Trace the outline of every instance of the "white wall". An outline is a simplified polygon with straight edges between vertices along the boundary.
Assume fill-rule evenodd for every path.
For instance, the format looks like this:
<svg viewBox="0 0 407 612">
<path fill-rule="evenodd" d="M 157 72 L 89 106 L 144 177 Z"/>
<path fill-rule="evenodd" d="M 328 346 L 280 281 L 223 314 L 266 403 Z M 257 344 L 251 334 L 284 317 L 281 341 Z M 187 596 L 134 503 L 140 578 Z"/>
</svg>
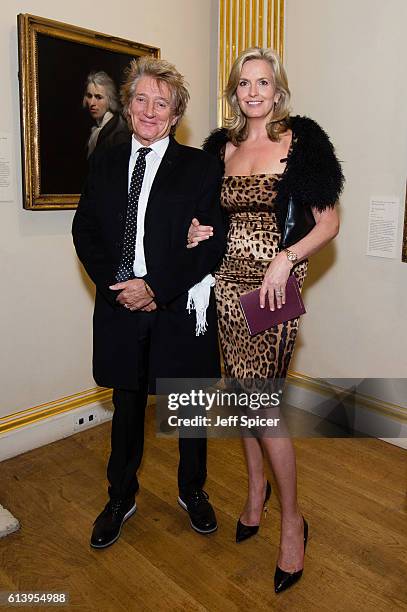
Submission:
<svg viewBox="0 0 407 612">
<path fill-rule="evenodd" d="M 291 368 L 310 376 L 321 377 L 366 377 L 407 378 L 407 264 L 397 259 L 385 259 L 366 256 L 367 229 L 369 197 L 380 195 L 395 195 L 401 199 L 403 214 L 407 161 L 407 84 L 406 73 L 407 39 L 404 31 L 407 20 L 407 1 L 391 0 L 385 3 L 380 0 L 286 0 L 286 64 L 293 101 L 294 112 L 312 117 L 326 129 L 335 145 L 347 180 L 340 207 L 342 224 L 340 234 L 332 247 L 313 258 L 305 296 L 309 312 L 304 318 L 296 354 Z M 405 383 L 386 400 L 396 402 L 406 402 L 406 387 Z M 401 230 L 398 249 L 401 254 Z M 400 231 L 403 218 L 400 214 Z"/>
<path fill-rule="evenodd" d="M 406 41 L 403 30 L 407 15 L 406 0 L 392 0 L 386 3 L 375 0 L 286 0 L 286 61 L 295 112 L 312 116 L 328 131 L 344 164 L 347 182 L 341 205 L 342 229 L 335 246 L 314 257 L 305 295 L 309 313 L 304 319 L 292 369 L 316 377 L 406 377 L 407 264 L 365 256 L 369 195 L 394 194 L 403 199 L 407 156 L 405 102 L 407 98 L 405 73 Z M 0 76 L 2 87 L 0 102 L 0 131 L 12 132 L 15 163 L 15 201 L 0 204 L 0 265 L 3 297 L 0 301 L 1 383 L 0 416 L 93 387 L 91 372 L 91 332 L 92 290 L 87 286 L 73 251 L 70 234 L 73 211 L 23 211 L 21 200 L 20 138 L 18 100 L 16 14 L 22 11 L 161 47 L 161 56 L 173 61 L 189 80 L 192 98 L 181 137 L 197 147 L 215 121 L 217 0 L 153 0 L 149 3 L 127 0 L 93 6 L 76 0 L 66 3 L 41 0 L 19 3 L 12 0 L 2 0 L 0 30 Z M 400 390 L 386 400 L 399 402 Z"/>
<path fill-rule="evenodd" d="M 74 253 L 70 233 L 73 211 L 26 211 L 22 209 L 21 190 L 20 145 L 16 14 L 29 13 L 160 47 L 162 57 L 173 62 L 186 77 L 190 85 L 191 100 L 181 135 L 183 141 L 198 147 L 208 132 L 210 123 L 210 74 L 214 78 L 213 26 L 216 22 L 216 3 L 211 0 L 152 0 L 148 3 L 137 0 L 120 0 L 95 4 L 74 0 L 67 2 L 56 2 L 52 0 L 33 0 L 29 2 L 2 0 L 0 30 L 0 80 L 2 84 L 2 95 L 0 99 L 0 131 L 12 133 L 15 162 L 15 200 L 8 203 L 0 203 L 0 258 L 2 289 L 0 304 L 0 337 L 2 356 L 0 370 L 1 391 L 0 416 L 63 397 L 95 386 L 91 374 L 91 335 L 92 291 L 82 274 Z"/>
</svg>

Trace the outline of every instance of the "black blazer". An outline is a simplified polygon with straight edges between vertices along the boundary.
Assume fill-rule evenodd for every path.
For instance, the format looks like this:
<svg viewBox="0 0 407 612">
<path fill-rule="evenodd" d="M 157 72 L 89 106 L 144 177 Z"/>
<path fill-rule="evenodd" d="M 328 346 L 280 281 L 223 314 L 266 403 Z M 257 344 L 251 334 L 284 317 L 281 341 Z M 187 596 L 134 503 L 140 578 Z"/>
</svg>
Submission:
<svg viewBox="0 0 407 612">
<path fill-rule="evenodd" d="M 145 218 L 144 247 L 147 271 L 145 279 L 154 291 L 159 308 L 157 312 L 150 315 L 155 317 L 149 364 L 152 382 L 155 377 L 216 377 L 220 376 L 215 304 L 213 293 L 207 313 L 208 329 L 204 335 L 195 337 L 195 313 L 188 314 L 186 309 L 188 289 L 216 267 L 225 249 L 225 234 L 219 204 L 221 177 L 216 160 L 203 151 L 180 145 L 170 136 L 170 143 L 158 170 L 150 192 Z M 96 153 L 91 157 L 89 177 L 73 221 L 73 237 L 78 256 L 96 287 L 93 366 L 95 381 L 102 386 L 132 389 L 137 388 L 138 362 L 134 338 L 137 334 L 139 317 L 147 314 L 128 311 L 116 302 L 116 295 L 108 287 L 116 282 L 115 275 L 121 259 L 128 193 L 128 168 L 131 146 L 131 142 L 109 149 L 101 155 Z M 193 249 L 186 249 L 188 227 L 194 215 L 203 223 L 214 226 L 214 236 Z"/>
<path fill-rule="evenodd" d="M 101 151 L 111 147 L 117 145 L 129 142 L 131 138 L 130 132 L 126 122 L 122 116 L 118 113 L 115 113 L 111 119 L 106 123 L 100 132 L 97 140 L 95 150 Z"/>
</svg>

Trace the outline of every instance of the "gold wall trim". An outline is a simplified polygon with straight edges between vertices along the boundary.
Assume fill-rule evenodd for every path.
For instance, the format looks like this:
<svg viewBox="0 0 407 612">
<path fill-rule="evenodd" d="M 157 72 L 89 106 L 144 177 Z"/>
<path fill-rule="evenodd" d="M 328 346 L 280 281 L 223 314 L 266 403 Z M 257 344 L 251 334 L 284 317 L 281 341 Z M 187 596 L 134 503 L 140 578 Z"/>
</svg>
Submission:
<svg viewBox="0 0 407 612">
<path fill-rule="evenodd" d="M 329 398 L 334 398 L 339 396 L 344 400 L 353 398 L 358 408 L 362 407 L 379 414 L 384 417 L 389 417 L 403 423 L 407 423 L 407 409 L 402 406 L 381 400 L 372 396 L 361 393 L 350 391 L 338 386 L 333 385 L 322 380 L 316 379 L 294 371 L 289 371 L 287 378 L 287 382 L 308 391 L 312 391 Z"/>
<path fill-rule="evenodd" d="M 64 413 L 95 402 L 102 402 L 110 400 L 112 395 L 112 390 L 98 387 L 68 396 L 46 403 L 4 416 L 0 418 L 0 434 Z"/>
<path fill-rule="evenodd" d="M 0 418 L 0 434 L 73 410 L 92 403 L 110 401 L 112 394 L 112 389 L 97 387 L 85 391 L 7 415 Z M 358 407 L 362 407 L 375 412 L 384 417 L 391 418 L 403 423 L 407 423 L 407 411 L 405 407 L 378 399 L 361 393 L 348 392 L 348 396 L 354 398 Z M 325 382 L 294 371 L 290 371 L 287 378 L 287 382 L 308 391 L 315 392 L 326 397 L 333 398 L 339 395 L 346 400 L 346 389 Z"/>
<path fill-rule="evenodd" d="M 218 89 L 218 125 L 221 126 L 228 112 L 227 104 L 223 96 L 224 91 L 232 64 L 239 54 L 245 49 L 251 46 L 272 47 L 277 51 L 282 59 L 284 54 L 285 0 L 219 0 L 219 46 Z"/>
</svg>

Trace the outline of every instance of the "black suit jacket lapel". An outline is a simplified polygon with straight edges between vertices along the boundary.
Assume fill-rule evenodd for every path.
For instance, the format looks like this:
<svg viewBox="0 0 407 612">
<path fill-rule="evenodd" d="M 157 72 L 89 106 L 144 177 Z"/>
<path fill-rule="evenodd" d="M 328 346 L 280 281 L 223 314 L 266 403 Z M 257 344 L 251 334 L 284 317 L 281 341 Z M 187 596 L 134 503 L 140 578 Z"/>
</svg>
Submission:
<svg viewBox="0 0 407 612">
<path fill-rule="evenodd" d="M 112 196 L 116 204 L 116 212 L 122 212 L 125 220 L 125 213 L 127 209 L 128 199 L 128 175 L 129 161 L 131 153 L 131 141 L 117 147 L 114 167 L 112 171 L 112 179 L 111 186 Z M 158 169 L 151 188 L 149 198 L 149 203 L 159 189 L 167 184 L 168 178 L 178 165 L 181 147 L 172 136 L 170 142 Z M 149 210 L 149 205 L 147 208 L 147 214 Z"/>
<path fill-rule="evenodd" d="M 117 153 L 115 157 L 115 163 L 112 175 L 112 193 L 117 204 L 117 209 L 125 211 L 127 207 L 128 197 L 128 176 L 129 162 L 131 151 L 131 142 L 120 145 L 117 149 Z"/>
<path fill-rule="evenodd" d="M 171 135 L 169 144 L 155 176 L 150 192 L 149 201 L 150 202 L 160 188 L 165 185 L 169 175 L 172 173 L 178 164 L 181 147 Z"/>
</svg>

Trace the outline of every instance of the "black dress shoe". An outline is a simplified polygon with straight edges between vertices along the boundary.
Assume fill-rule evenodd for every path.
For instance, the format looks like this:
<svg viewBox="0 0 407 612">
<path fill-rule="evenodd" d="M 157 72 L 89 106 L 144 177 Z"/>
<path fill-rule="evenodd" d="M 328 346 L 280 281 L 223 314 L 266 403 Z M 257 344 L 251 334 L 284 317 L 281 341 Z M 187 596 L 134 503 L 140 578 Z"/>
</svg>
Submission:
<svg viewBox="0 0 407 612">
<path fill-rule="evenodd" d="M 298 581 L 301 577 L 303 573 L 303 569 L 297 571 L 292 573 L 287 572 L 283 571 L 277 564 L 275 573 L 274 580 L 275 593 L 279 593 L 284 591 L 290 587 Z M 308 536 L 308 524 L 306 520 L 302 516 L 304 525 L 304 554 L 305 552 Z"/>
<path fill-rule="evenodd" d="M 239 519 L 237 523 L 236 532 L 236 542 L 239 543 L 257 534 L 259 527 L 259 525 L 250 526 L 243 523 Z M 263 507 L 264 511 L 266 515 L 268 509 L 267 504 L 270 498 L 271 494 L 271 485 L 267 480 L 265 496 Z"/>
<path fill-rule="evenodd" d="M 214 510 L 208 500 L 209 498 L 208 494 L 201 489 L 197 489 L 190 494 L 186 496 L 181 497 L 181 494 L 178 498 L 179 505 L 188 512 L 190 519 L 190 523 L 193 529 L 198 532 L 204 534 L 208 534 L 217 530 L 217 522 Z"/>
<path fill-rule="evenodd" d="M 104 509 L 95 520 L 90 545 L 95 548 L 104 548 L 109 546 L 115 542 L 119 537 L 123 523 L 136 512 L 136 504 L 134 498 L 123 500 L 110 500 L 106 505 Z"/>
</svg>

